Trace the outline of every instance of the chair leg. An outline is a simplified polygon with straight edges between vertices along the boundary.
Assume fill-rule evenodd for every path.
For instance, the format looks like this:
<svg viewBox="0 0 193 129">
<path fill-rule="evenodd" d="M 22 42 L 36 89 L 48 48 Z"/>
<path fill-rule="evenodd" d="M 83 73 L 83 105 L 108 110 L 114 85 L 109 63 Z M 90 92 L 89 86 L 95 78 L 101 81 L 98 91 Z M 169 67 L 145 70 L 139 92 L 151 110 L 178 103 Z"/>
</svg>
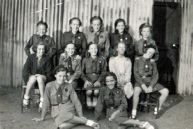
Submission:
<svg viewBox="0 0 193 129">
<path fill-rule="evenodd" d="M 21 101 L 20 105 L 21 107 L 21 115 L 23 112 L 23 100 L 25 92 L 25 88 L 23 87 L 22 86 L 22 90 Z"/>
</svg>

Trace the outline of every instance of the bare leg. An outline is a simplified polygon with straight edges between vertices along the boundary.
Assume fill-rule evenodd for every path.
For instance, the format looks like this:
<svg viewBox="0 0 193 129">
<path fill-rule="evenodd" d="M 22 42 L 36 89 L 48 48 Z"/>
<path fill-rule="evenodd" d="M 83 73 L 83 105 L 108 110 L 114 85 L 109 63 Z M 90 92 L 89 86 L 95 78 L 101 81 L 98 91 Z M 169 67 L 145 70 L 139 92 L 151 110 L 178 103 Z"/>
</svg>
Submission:
<svg viewBox="0 0 193 129">
<path fill-rule="evenodd" d="M 27 83 L 26 91 L 24 96 L 25 98 L 25 96 L 29 98 L 29 95 L 32 88 L 36 82 L 36 77 L 34 76 L 30 76 L 29 81 Z"/>
<path fill-rule="evenodd" d="M 37 77 L 38 87 L 39 87 L 41 98 L 43 99 L 44 92 L 45 86 L 46 77 L 42 75 L 43 76 L 40 75 L 38 76 Z"/>
<path fill-rule="evenodd" d="M 86 99 L 88 108 L 90 108 L 92 105 L 91 97 L 92 93 L 92 90 L 87 90 L 86 92 L 87 98 Z"/>
<path fill-rule="evenodd" d="M 93 102 L 93 106 L 94 108 L 97 104 L 97 101 L 99 93 L 99 90 L 94 90 Z"/>
<path fill-rule="evenodd" d="M 137 106 L 139 101 L 139 96 L 142 90 L 140 87 L 135 87 L 134 89 L 133 102 L 132 115 L 134 118 L 136 115 Z"/>
<path fill-rule="evenodd" d="M 159 108 L 158 109 L 160 110 L 167 97 L 169 93 L 168 89 L 166 88 L 163 89 L 158 92 L 162 95 L 159 97 Z"/>
<path fill-rule="evenodd" d="M 128 120 L 122 124 L 127 126 L 126 127 L 130 126 L 128 127 L 133 126 L 137 126 L 141 128 L 150 129 L 154 129 L 154 128 L 150 123 L 146 121 L 147 122 L 143 121 L 142 121 L 130 119 Z"/>
<path fill-rule="evenodd" d="M 66 122 L 67 123 L 62 123 L 59 127 L 59 129 L 69 129 L 77 125 L 77 124 L 68 123 Z"/>
</svg>

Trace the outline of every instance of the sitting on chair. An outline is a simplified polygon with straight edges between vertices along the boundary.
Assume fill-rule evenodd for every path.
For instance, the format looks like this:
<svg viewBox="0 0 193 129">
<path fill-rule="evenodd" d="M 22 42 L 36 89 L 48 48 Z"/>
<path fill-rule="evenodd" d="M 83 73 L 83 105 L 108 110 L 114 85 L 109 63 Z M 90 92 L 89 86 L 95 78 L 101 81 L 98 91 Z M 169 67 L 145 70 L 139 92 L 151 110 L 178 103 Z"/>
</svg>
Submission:
<svg viewBox="0 0 193 129">
<path fill-rule="evenodd" d="M 38 87 L 40 91 L 40 101 L 39 106 L 40 110 L 42 108 L 43 98 L 44 93 L 45 83 L 50 81 L 51 79 L 52 70 L 52 66 L 50 62 L 48 57 L 45 55 L 45 51 L 46 47 L 43 43 L 40 42 L 37 46 L 37 52 L 28 56 L 26 63 L 24 64 L 23 73 L 23 78 L 26 85 L 27 83 L 26 91 L 24 95 L 23 104 L 24 105 L 26 106 L 29 105 L 29 99 L 30 91 L 35 84 L 38 84 Z"/>
<path fill-rule="evenodd" d="M 139 100 L 139 96 L 142 91 L 146 93 L 149 93 L 157 91 L 162 95 L 159 98 L 159 107 L 157 107 L 155 108 L 154 112 L 155 116 L 157 114 L 157 110 L 156 109 L 161 110 L 162 105 L 166 99 L 168 95 L 169 92 L 168 89 L 163 86 L 157 82 L 158 80 L 158 74 L 157 67 L 155 61 L 151 59 L 153 56 L 155 52 L 156 48 L 152 45 L 147 45 L 144 53 L 143 56 L 139 57 L 136 58 L 134 66 L 134 70 L 135 82 L 133 100 L 132 118 L 135 118 L 136 116 L 137 111 L 136 111 Z"/>
</svg>

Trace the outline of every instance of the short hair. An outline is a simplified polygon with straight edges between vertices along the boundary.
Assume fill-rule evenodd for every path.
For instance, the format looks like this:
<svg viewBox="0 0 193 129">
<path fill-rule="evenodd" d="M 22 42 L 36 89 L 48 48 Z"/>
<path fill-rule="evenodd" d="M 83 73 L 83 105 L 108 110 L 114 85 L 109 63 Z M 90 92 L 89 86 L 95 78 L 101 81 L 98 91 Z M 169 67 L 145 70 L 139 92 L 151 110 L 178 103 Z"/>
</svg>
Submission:
<svg viewBox="0 0 193 129">
<path fill-rule="evenodd" d="M 58 72 L 63 71 L 67 72 L 67 70 L 63 65 L 59 65 L 55 67 L 55 68 L 53 72 L 55 76 Z"/>
<path fill-rule="evenodd" d="M 146 53 L 148 49 L 152 48 L 152 49 L 156 50 L 156 47 L 153 45 L 151 44 L 144 47 L 144 53 Z"/>
<path fill-rule="evenodd" d="M 71 18 L 69 21 L 69 25 L 72 24 L 73 19 L 74 20 L 78 20 L 79 22 L 80 27 L 82 24 L 81 20 L 79 18 L 75 17 Z"/>
<path fill-rule="evenodd" d="M 93 27 L 91 26 L 93 25 L 91 25 L 94 20 L 100 20 L 100 22 L 101 26 L 100 31 L 103 25 L 103 21 L 101 17 L 99 16 L 93 16 L 90 20 L 90 28 L 89 29 L 92 33 L 94 31 Z"/>
<path fill-rule="evenodd" d="M 139 34 L 142 35 L 141 33 L 143 28 L 150 28 L 150 32 L 152 33 L 152 26 L 148 23 L 144 23 L 140 25 L 139 30 Z"/>
<path fill-rule="evenodd" d="M 76 48 L 75 44 L 71 41 L 67 41 L 69 42 L 66 42 L 65 46 L 62 48 L 65 49 L 69 44 L 73 44 L 75 48 Z"/>
<path fill-rule="evenodd" d="M 43 22 L 42 20 L 37 23 L 37 28 L 39 25 L 43 25 L 47 28 L 46 29 L 48 28 L 48 24 L 45 22 Z"/>
<path fill-rule="evenodd" d="M 45 44 L 41 41 L 37 44 L 37 49 L 39 45 L 43 45 L 45 49 L 46 52 L 47 50 L 47 48 Z"/>
<path fill-rule="evenodd" d="M 128 33 L 128 26 L 126 24 L 125 20 L 120 18 L 116 20 L 114 24 L 115 30 L 116 35 L 118 32 L 118 30 L 116 28 L 118 23 L 123 22 L 125 26 L 124 31 L 122 32 L 127 33 Z"/>
<path fill-rule="evenodd" d="M 106 77 L 108 76 L 112 76 L 115 80 L 117 83 L 117 75 L 116 77 L 115 73 L 111 72 L 106 72 L 103 77 L 104 77 L 103 81 L 105 85 L 106 83 Z M 115 86 L 116 88 L 117 84 L 116 82 Z"/>
<path fill-rule="evenodd" d="M 98 44 L 95 43 L 91 41 L 92 42 L 89 42 L 87 46 L 87 51 L 91 45 L 94 44 L 97 46 L 98 49 Z"/>
</svg>

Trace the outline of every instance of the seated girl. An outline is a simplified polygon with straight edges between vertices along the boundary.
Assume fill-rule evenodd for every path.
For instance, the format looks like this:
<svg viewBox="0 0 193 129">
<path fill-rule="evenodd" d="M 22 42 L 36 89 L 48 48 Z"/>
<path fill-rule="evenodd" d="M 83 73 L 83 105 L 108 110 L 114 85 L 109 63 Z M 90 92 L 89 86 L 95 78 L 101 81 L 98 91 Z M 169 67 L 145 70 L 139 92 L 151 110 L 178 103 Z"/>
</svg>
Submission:
<svg viewBox="0 0 193 129">
<path fill-rule="evenodd" d="M 78 83 L 77 83 L 79 78 L 81 74 L 81 57 L 79 55 L 75 55 L 75 47 L 74 43 L 70 42 L 66 44 L 64 51 L 65 52 L 60 55 L 59 64 L 60 66 L 60 64 L 64 66 L 67 70 L 67 77 L 68 83 L 71 83 L 74 89 L 76 89 L 78 85 Z"/>
<path fill-rule="evenodd" d="M 160 110 L 161 110 L 162 105 L 166 99 L 168 95 L 169 92 L 167 88 L 158 83 L 158 74 L 157 67 L 155 61 L 150 60 L 153 56 L 156 50 L 156 48 L 152 45 L 147 45 L 145 48 L 145 53 L 140 57 L 135 60 L 134 68 L 135 84 L 133 101 L 132 118 L 135 118 L 136 116 L 137 111 L 137 107 L 139 100 L 139 96 L 142 91 L 146 93 L 149 93 L 157 91 L 162 95 L 159 98 L 159 107 L 156 107 L 154 113 L 155 114 L 157 114 L 157 109 Z"/>
<path fill-rule="evenodd" d="M 116 75 L 118 79 L 118 81 L 117 86 L 122 89 L 123 89 L 123 90 L 125 94 L 128 99 L 133 95 L 133 89 L 132 85 L 130 81 L 131 75 L 131 66 L 132 68 L 131 60 L 128 58 L 124 56 L 126 50 L 126 46 L 124 42 L 119 42 L 117 45 L 117 49 L 116 49 L 118 53 L 116 57 L 111 57 L 109 63 L 109 71 L 110 71 L 116 74 Z"/>
<path fill-rule="evenodd" d="M 137 120 L 129 119 L 128 119 L 126 114 L 127 114 L 126 110 L 127 106 L 127 102 L 125 96 L 123 92 L 120 88 L 117 88 L 117 79 L 116 75 L 112 72 L 107 72 L 104 76 L 105 87 L 103 87 L 101 88 L 97 103 L 96 107 L 95 108 L 95 118 L 97 121 L 99 120 L 101 115 L 104 107 L 106 111 L 106 119 L 112 123 L 107 122 L 105 123 L 109 123 L 106 125 L 112 125 L 114 126 L 110 128 L 119 129 L 124 129 L 127 127 L 132 127 L 135 125 L 141 128 L 150 129 L 154 129 L 154 128 L 150 123 Z M 125 116 L 122 115 L 125 114 Z"/>
<path fill-rule="evenodd" d="M 69 129 L 80 124 L 84 124 L 86 125 L 94 128 L 97 129 L 99 128 L 99 125 L 95 122 L 84 117 L 82 111 L 82 107 L 78 98 L 77 97 L 76 93 L 72 87 L 72 85 L 66 82 L 67 72 L 66 68 L 62 65 L 60 65 L 55 68 L 54 72 L 56 80 L 51 82 L 47 84 L 45 91 L 43 106 L 42 111 L 42 117 L 40 118 L 35 118 L 31 120 L 38 121 L 44 121 L 47 113 L 51 106 L 51 115 L 55 120 L 56 126 L 60 129 Z"/>
<path fill-rule="evenodd" d="M 102 57 L 98 57 L 97 55 L 98 51 L 98 47 L 97 44 L 91 42 L 88 46 L 88 50 L 89 56 L 84 58 L 83 57 L 82 66 L 82 78 L 84 82 L 84 88 L 88 90 L 86 91 L 87 99 L 87 104 L 88 108 L 91 108 L 96 106 L 97 101 L 97 97 L 99 93 L 99 89 L 101 85 L 101 77 L 104 72 L 106 72 L 106 62 L 104 58 Z M 94 89 L 94 95 L 92 100 L 92 95 Z"/>
<path fill-rule="evenodd" d="M 52 68 L 52 66 L 48 57 L 48 56 L 45 55 L 45 51 L 46 47 L 44 44 L 45 43 L 40 43 L 37 45 L 37 49 L 36 53 L 33 54 L 28 56 L 26 63 L 24 64 L 23 73 L 23 77 L 25 84 L 27 84 L 26 90 L 23 101 L 23 104 L 27 106 L 28 104 L 29 106 L 30 91 L 35 84 L 38 84 L 38 87 L 40 91 L 40 99 L 39 108 L 42 108 L 43 99 L 45 84 L 51 80 Z"/>
</svg>

